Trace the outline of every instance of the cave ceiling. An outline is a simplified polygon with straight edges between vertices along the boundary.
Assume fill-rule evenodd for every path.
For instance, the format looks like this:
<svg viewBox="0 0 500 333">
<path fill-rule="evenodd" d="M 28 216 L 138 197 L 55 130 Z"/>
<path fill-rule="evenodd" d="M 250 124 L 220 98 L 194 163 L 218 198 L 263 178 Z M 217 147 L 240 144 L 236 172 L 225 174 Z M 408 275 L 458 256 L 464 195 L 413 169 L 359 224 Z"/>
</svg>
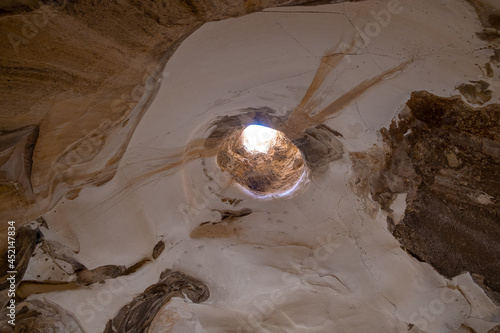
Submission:
<svg viewBox="0 0 500 333">
<path fill-rule="evenodd" d="M 500 331 L 500 3 L 495 0 L 411 0 L 317 1 L 295 0 L 181 0 L 127 1 L 11 0 L 0 3 L 0 233 L 1 332 L 174 332 L 331 332 L 494 333 Z M 267 126 L 275 131 L 244 137 L 249 125 Z M 263 149 L 248 146 L 252 139 L 270 145 Z"/>
</svg>

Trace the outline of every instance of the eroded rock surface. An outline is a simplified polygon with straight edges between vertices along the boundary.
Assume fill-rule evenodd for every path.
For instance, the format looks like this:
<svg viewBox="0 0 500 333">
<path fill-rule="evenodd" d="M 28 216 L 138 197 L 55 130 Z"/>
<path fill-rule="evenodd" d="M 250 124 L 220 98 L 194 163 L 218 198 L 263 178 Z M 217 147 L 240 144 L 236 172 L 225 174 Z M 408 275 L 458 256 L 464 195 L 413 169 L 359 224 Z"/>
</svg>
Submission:
<svg viewBox="0 0 500 333">
<path fill-rule="evenodd" d="M 396 193 L 408 193 L 406 211 L 402 221 L 389 221 L 397 223 L 391 229 L 404 248 L 418 258 L 431 264 L 445 276 L 452 277 L 467 271 L 483 276 L 485 285 L 497 293 L 500 292 L 500 248 L 500 133 L 500 105 L 494 104 L 480 108 L 474 108 L 467 105 L 458 98 L 444 98 L 423 91 L 413 93 L 407 104 L 409 111 L 401 115 L 399 121 L 393 123 L 388 130 L 383 131 L 388 149 L 384 159 L 377 159 L 380 170 L 375 172 L 367 182 L 372 197 L 388 212 Z M 377 160 L 374 154 L 369 153 L 371 161 Z"/>
<path fill-rule="evenodd" d="M 5 333 L 11 332 L 22 333 L 36 332 L 51 333 L 83 333 L 85 332 L 73 315 L 69 313 L 61 307 L 49 301 L 32 300 L 24 302 L 18 305 L 19 309 L 15 322 L 16 323 L 15 327 L 7 324 L 4 320 L 5 315 L 4 311 L 1 312 L 2 316 L 0 332 Z"/>
<path fill-rule="evenodd" d="M 8 1 L 0 5 L 2 18 L 0 26 L 4 36 L 0 41 L 0 59 L 2 107 L 0 131 L 23 134 L 29 126 L 39 128 L 39 135 L 36 146 L 30 148 L 33 153 L 25 160 L 33 171 L 27 177 L 29 186 L 5 189 L 2 193 L 1 212 L 20 223 L 36 219 L 69 192 L 69 198 L 76 198 L 82 186 L 90 184 L 97 185 L 107 182 L 114 176 L 117 165 L 136 126 L 155 91 L 163 66 L 182 40 L 204 23 L 254 12 L 270 6 L 300 4 L 307 0 L 277 0 L 232 2 L 203 0 L 194 2 L 173 0 L 158 2 L 145 1 L 123 2 L 66 1 L 47 2 L 35 1 Z M 0 178 L 3 187 L 10 183 L 9 173 Z"/>
<path fill-rule="evenodd" d="M 486 163 L 478 181 L 470 174 L 477 171 L 469 163 L 483 162 L 489 155 L 496 164 L 497 137 L 491 138 L 492 105 L 499 97 L 497 33 L 492 9 L 478 1 L 452 0 L 447 1 L 369 1 L 307 7 L 273 8 L 253 15 L 203 25 L 177 48 L 183 37 L 205 21 L 257 10 L 271 1 L 226 3 L 216 11 L 219 1 L 104 3 L 86 0 L 66 5 L 53 2 L 43 6 L 27 1 L 7 8 L 2 24 L 25 40 L 6 41 L 26 50 L 6 71 L 9 94 L 27 95 L 28 87 L 35 92 L 24 100 L 8 96 L 6 110 L 20 111 L 4 123 L 16 130 L 16 143 L 2 145 L 4 166 L 11 190 L 16 178 L 27 182 L 15 196 L 6 191 L 6 216 L 22 222 L 43 215 L 39 225 L 47 239 L 38 246 L 32 237 L 25 244 L 36 249 L 16 295 L 47 310 L 26 312 L 26 325 L 35 325 L 40 313 L 47 313 L 47 331 L 70 330 L 72 321 L 61 315 L 61 309 L 72 315 L 86 332 L 118 331 L 256 332 L 487 332 L 497 325 L 500 311 L 479 286 L 491 292 L 496 267 L 491 258 L 458 258 L 442 250 L 459 251 L 468 242 L 467 255 L 497 255 L 494 237 L 474 227 L 490 228 L 490 207 L 498 207 L 497 197 L 490 187 L 491 169 Z M 228 133 L 261 119 L 282 132 L 297 146 L 312 174 L 304 187 L 287 198 L 259 199 L 241 190 L 217 165 L 216 154 Z M 450 280 L 402 250 L 393 233 L 399 232 L 408 252 L 439 267 L 448 254 L 450 272 L 471 270 Z M 378 149 L 380 131 L 399 113 L 401 121 L 382 133 L 387 145 Z M 461 93 L 470 104 L 488 106 L 474 110 L 454 99 L 437 98 Z M 436 95 L 414 94 L 411 107 L 402 108 L 412 92 L 424 89 Z M 459 132 L 482 123 L 489 124 L 483 133 Z M 468 212 L 458 215 L 459 208 L 469 209 L 488 223 L 479 225 Z M 445 221 L 446 226 L 430 231 L 422 227 L 429 219 L 434 227 Z M 25 74 L 26 90 L 13 80 Z M 434 236 L 438 247 L 428 250 L 427 241 Z M 21 193 L 31 187 L 32 199 L 24 200 Z M 12 213 L 17 199 L 22 218 Z M 454 225 L 450 219 L 465 219 L 466 225 Z M 50 81 L 37 92 L 34 87 L 46 79 Z M 388 214 L 392 223 L 388 232 L 385 221 Z M 22 35 L 23 23 L 32 34 Z M 24 171 L 16 174 L 15 164 Z"/>
<path fill-rule="evenodd" d="M 122 308 L 116 316 L 108 323 L 104 332 L 107 333 L 115 332 L 120 333 L 130 332 L 137 333 L 148 332 L 149 326 L 162 306 L 163 306 L 173 297 L 186 297 L 194 303 L 198 303 L 206 301 L 210 297 L 210 292 L 204 283 L 185 274 L 167 269 L 161 275 L 158 283 L 149 287 L 140 295 L 135 297 L 133 301 Z"/>
<path fill-rule="evenodd" d="M 224 143 L 219 150 L 217 157 L 218 165 L 225 171 L 229 173 L 234 180 L 253 192 L 260 194 L 272 194 L 286 191 L 293 187 L 298 181 L 304 172 L 304 162 L 301 153 L 296 146 L 292 144 L 285 134 L 279 132 L 275 141 L 268 151 L 264 153 L 258 152 L 249 152 L 244 145 L 242 137 L 243 134 L 241 129 L 233 129 L 233 132 L 226 138 Z"/>
</svg>

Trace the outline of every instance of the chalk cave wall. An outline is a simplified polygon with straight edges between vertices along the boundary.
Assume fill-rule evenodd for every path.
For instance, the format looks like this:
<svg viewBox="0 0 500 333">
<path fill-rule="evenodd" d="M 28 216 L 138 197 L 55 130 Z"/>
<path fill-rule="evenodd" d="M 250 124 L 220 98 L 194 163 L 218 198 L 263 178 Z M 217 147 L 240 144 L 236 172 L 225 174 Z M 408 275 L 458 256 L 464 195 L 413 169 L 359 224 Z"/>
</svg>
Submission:
<svg viewBox="0 0 500 333">
<path fill-rule="evenodd" d="M 0 92 L 2 97 L 0 117 L 0 231 L 6 236 L 9 221 L 16 221 L 17 327 L 5 323 L 7 309 L 3 308 L 0 332 L 381 332 L 499 332 L 500 315 L 500 170 L 500 8 L 495 1 L 446 1 L 437 4 L 424 1 L 219 1 L 11 1 L 0 4 Z M 244 194 L 221 173 L 214 159 L 228 130 L 262 119 L 286 133 L 303 153 L 311 180 L 295 196 L 261 201 Z M 393 5 L 392 21 L 373 36 L 362 35 L 364 27 Z M 405 23 L 420 29 L 417 47 L 396 47 L 395 36 L 418 40 L 404 29 Z M 1 305 L 8 303 L 7 256 L 2 254 Z M 432 69 L 440 67 L 449 77 L 433 76 Z M 368 104 L 384 111 L 362 114 Z M 216 188 L 214 195 L 200 195 L 205 188 Z M 7 253 L 7 242 L 2 237 L 1 252 Z M 205 113 L 192 111 L 209 104 Z M 465 24 L 458 32 L 456 19 Z"/>
</svg>

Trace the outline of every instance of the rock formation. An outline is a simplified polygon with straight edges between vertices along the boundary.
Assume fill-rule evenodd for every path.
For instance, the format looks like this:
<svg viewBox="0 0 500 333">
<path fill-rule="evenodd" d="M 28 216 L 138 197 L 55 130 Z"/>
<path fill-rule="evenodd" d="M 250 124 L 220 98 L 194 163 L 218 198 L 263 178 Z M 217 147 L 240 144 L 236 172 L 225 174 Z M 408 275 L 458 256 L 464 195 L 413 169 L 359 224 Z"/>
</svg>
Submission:
<svg viewBox="0 0 500 333">
<path fill-rule="evenodd" d="M 0 91 L 2 95 L 0 125 L 0 244 L 1 332 L 455 332 L 498 332 L 500 321 L 500 45 L 500 7 L 496 0 L 394 0 L 386 1 L 228 0 L 145 0 L 121 1 L 12 0 L 0 4 Z M 254 154 L 246 147 L 242 132 L 253 123 L 279 131 L 268 150 Z"/>
</svg>

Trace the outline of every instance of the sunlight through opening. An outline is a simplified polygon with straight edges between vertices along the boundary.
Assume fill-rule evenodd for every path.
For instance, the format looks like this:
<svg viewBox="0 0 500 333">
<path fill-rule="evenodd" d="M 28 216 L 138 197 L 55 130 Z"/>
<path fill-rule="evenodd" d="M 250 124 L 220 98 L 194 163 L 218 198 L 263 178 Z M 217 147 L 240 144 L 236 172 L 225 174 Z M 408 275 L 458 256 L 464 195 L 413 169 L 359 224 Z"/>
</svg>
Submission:
<svg viewBox="0 0 500 333">
<path fill-rule="evenodd" d="M 244 129 L 243 134 L 243 145 L 247 151 L 252 152 L 266 153 L 269 151 L 270 147 L 274 145 L 278 136 L 278 131 L 265 126 L 257 125 L 250 125 Z"/>
<path fill-rule="evenodd" d="M 308 181 L 308 172 L 301 151 L 288 138 L 285 133 L 265 126 L 250 123 L 247 127 L 237 127 L 225 137 L 219 148 L 217 155 L 217 163 L 223 172 L 228 172 L 236 183 L 242 186 L 244 190 L 261 199 L 292 195 L 292 192 L 297 194 L 297 189 Z"/>
</svg>

